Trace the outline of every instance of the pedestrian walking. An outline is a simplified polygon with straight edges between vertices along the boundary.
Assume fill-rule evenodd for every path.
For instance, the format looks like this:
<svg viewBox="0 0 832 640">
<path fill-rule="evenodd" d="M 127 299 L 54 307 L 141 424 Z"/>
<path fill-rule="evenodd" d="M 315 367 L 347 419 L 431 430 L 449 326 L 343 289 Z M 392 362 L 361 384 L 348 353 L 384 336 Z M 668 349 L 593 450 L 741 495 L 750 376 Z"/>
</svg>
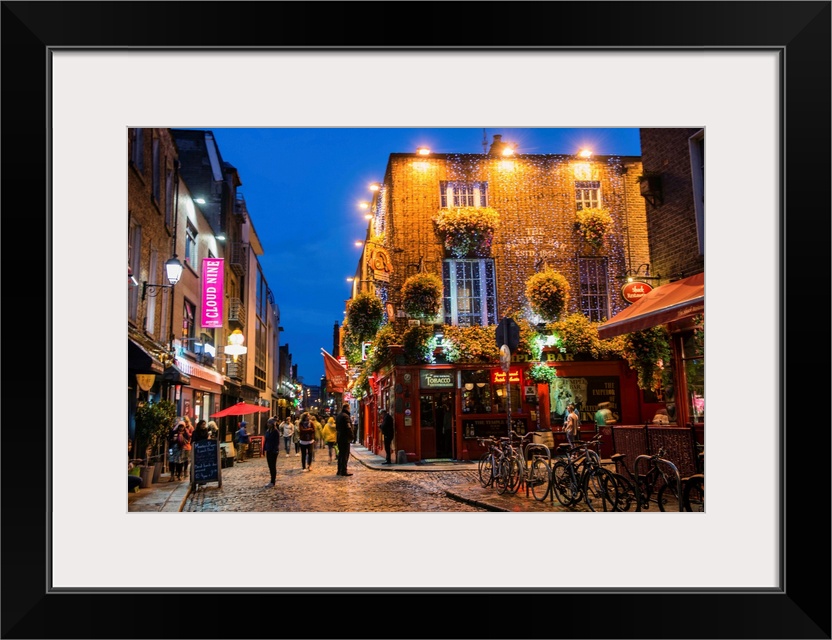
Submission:
<svg viewBox="0 0 832 640">
<path fill-rule="evenodd" d="M 315 449 L 323 448 L 324 445 L 323 440 L 323 426 L 317 416 L 313 415 L 312 414 L 311 418 L 315 428 Z"/>
<path fill-rule="evenodd" d="M 330 465 L 333 460 L 333 456 L 336 449 L 336 443 L 337 437 L 335 421 L 334 417 L 330 416 L 327 420 L 323 428 L 323 439 L 328 449 L 329 463 Z"/>
<path fill-rule="evenodd" d="M 354 474 L 348 473 L 347 469 L 350 452 L 350 447 L 353 437 L 350 412 L 348 403 L 344 403 L 341 410 L 336 419 L 336 432 L 337 436 L 336 441 L 338 449 L 337 475 L 342 476 L 350 476 Z"/>
<path fill-rule="evenodd" d="M 392 464 L 391 458 L 392 450 L 392 443 L 394 435 L 394 421 L 392 416 L 387 409 L 383 408 L 380 411 L 380 416 L 382 420 L 381 426 L 381 430 L 386 458 L 385 464 L 388 465 Z"/>
<path fill-rule="evenodd" d="M 294 430 L 292 436 L 292 441 L 294 449 L 295 455 L 296 457 L 300 455 L 300 443 L 299 420 L 294 425 Z"/>
<path fill-rule="evenodd" d="M 301 417 L 298 427 L 298 442 L 300 450 L 302 470 L 310 472 L 313 459 L 313 449 L 315 441 L 315 428 L 310 415 L 308 412 L 304 412 Z"/>
<path fill-rule="evenodd" d="M 236 433 L 237 447 L 237 453 L 236 458 L 239 463 L 245 462 L 246 453 L 249 442 L 249 436 L 246 429 L 247 425 L 247 421 L 240 421 L 238 429 Z"/>
<path fill-rule="evenodd" d="M 279 455 L 281 442 L 281 433 L 278 426 L 276 417 L 271 417 L 267 422 L 267 427 L 264 439 L 264 448 L 267 460 L 267 463 L 270 475 L 270 481 L 265 488 L 271 488 L 275 486 L 276 478 L 276 462 Z"/>
<path fill-rule="evenodd" d="M 290 446 L 295 429 L 291 417 L 287 416 L 281 424 L 281 431 L 284 443 L 286 456 L 290 456 Z"/>
</svg>

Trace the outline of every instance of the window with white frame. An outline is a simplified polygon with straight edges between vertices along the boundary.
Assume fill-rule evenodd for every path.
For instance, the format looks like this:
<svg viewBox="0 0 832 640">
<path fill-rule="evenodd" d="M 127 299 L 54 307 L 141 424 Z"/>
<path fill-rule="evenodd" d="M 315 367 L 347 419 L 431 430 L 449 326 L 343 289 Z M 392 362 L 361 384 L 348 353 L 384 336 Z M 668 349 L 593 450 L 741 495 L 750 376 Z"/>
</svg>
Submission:
<svg viewBox="0 0 832 640">
<path fill-rule="evenodd" d="M 187 222 L 186 237 L 185 258 L 195 270 L 197 267 L 197 241 L 198 231 L 194 224 L 189 219 Z"/>
<path fill-rule="evenodd" d="M 161 201 L 161 158 L 160 141 L 158 137 L 154 137 L 152 141 L 152 197 L 158 205 Z"/>
<path fill-rule="evenodd" d="M 459 326 L 484 326 L 497 323 L 496 314 L 496 292 L 494 272 L 494 264 L 492 259 L 476 259 L 460 260 L 450 259 L 443 262 L 443 279 L 444 297 L 443 301 L 444 323 Z"/>
<path fill-rule="evenodd" d="M 588 208 L 600 208 L 600 181 L 575 181 L 576 205 L 577 210 L 582 210 Z"/>
<path fill-rule="evenodd" d="M 128 263 L 133 275 L 138 279 L 140 275 L 141 263 L 141 257 L 142 227 L 133 220 L 130 220 L 129 224 L 128 243 Z M 130 321 L 137 322 L 139 297 L 138 292 L 139 287 L 130 287 L 128 297 L 128 312 Z"/>
<path fill-rule="evenodd" d="M 131 153 L 131 161 L 136 170 L 142 172 L 144 168 L 143 142 L 144 138 L 144 128 L 134 128 Z"/>
<path fill-rule="evenodd" d="M 165 199 L 165 224 L 168 229 L 172 228 L 173 224 L 173 206 L 174 194 L 173 171 L 168 168 L 166 172 Z"/>
<path fill-rule="evenodd" d="M 609 292 L 607 272 L 607 258 L 581 257 L 579 259 L 580 299 L 581 311 L 590 321 L 599 322 L 609 319 Z"/>
<path fill-rule="evenodd" d="M 441 208 L 461 207 L 483 207 L 488 206 L 487 191 L 487 182 L 469 181 L 440 181 L 440 204 Z"/>
<path fill-rule="evenodd" d="M 181 337 L 184 343 L 185 350 L 193 351 L 193 344 L 196 334 L 196 305 L 185 298 L 183 305 L 183 320 L 182 333 Z"/>
</svg>

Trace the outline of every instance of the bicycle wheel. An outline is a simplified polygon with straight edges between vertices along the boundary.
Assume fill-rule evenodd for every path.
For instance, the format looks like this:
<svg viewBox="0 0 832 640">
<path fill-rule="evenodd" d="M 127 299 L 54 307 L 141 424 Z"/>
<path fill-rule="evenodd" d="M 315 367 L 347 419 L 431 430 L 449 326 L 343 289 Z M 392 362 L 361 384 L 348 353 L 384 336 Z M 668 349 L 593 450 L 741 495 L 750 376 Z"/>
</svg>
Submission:
<svg viewBox="0 0 832 640">
<path fill-rule="evenodd" d="M 558 461 L 554 466 L 552 470 L 552 490 L 555 491 L 555 496 L 560 504 L 567 507 L 572 506 L 577 503 L 580 495 L 578 491 L 577 483 L 573 481 L 569 466 L 565 461 Z"/>
<path fill-rule="evenodd" d="M 517 457 L 513 457 L 508 460 L 508 476 L 506 489 L 508 493 L 517 493 L 525 475 L 521 460 Z"/>
<path fill-rule="evenodd" d="M 680 506 L 682 503 L 682 498 L 679 494 L 675 479 L 671 477 L 670 482 L 663 480 L 657 492 L 657 501 L 659 510 L 663 512 L 668 511 L 680 511 Z"/>
<path fill-rule="evenodd" d="M 616 473 L 612 473 L 612 477 L 616 484 L 617 494 L 616 511 L 623 512 L 629 511 L 636 501 L 635 488 L 628 478 Z M 607 481 L 610 479 L 605 476 Z"/>
<path fill-rule="evenodd" d="M 499 495 L 505 494 L 509 486 L 509 472 L 510 460 L 505 457 L 499 460 L 495 475 L 495 484 Z"/>
<path fill-rule="evenodd" d="M 479 460 L 478 471 L 480 484 L 484 487 L 489 487 L 494 481 L 494 475 L 493 473 L 494 461 L 492 453 L 487 453 Z"/>
<path fill-rule="evenodd" d="M 531 476 L 529 480 L 533 497 L 538 501 L 543 501 L 548 497 L 551 486 L 551 469 L 545 460 L 538 458 L 533 461 L 531 469 Z"/>
<path fill-rule="evenodd" d="M 589 468 L 583 476 L 583 490 L 587 505 L 591 511 L 617 511 L 617 497 L 618 493 L 617 484 L 613 475 L 609 470 L 602 468 Z"/>
<path fill-rule="evenodd" d="M 683 507 L 685 511 L 692 512 L 704 512 L 704 474 L 695 474 L 688 479 L 684 486 L 683 493 Z"/>
</svg>

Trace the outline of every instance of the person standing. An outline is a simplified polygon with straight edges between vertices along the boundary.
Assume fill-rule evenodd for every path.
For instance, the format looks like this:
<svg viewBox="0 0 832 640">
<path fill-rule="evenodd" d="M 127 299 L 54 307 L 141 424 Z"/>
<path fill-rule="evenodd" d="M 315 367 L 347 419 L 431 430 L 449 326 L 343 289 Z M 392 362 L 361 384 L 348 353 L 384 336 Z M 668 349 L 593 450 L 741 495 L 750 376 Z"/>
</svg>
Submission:
<svg viewBox="0 0 832 640">
<path fill-rule="evenodd" d="M 247 425 L 247 421 L 240 421 L 237 433 L 237 462 L 241 463 L 245 461 L 246 453 L 249 441 L 249 436 L 246 429 Z"/>
<path fill-rule="evenodd" d="M 301 417 L 298 427 L 298 442 L 300 450 L 302 470 L 307 472 L 311 471 L 311 466 L 313 459 L 313 449 L 315 442 L 315 427 L 308 412 L 304 412 Z"/>
<path fill-rule="evenodd" d="M 175 427 L 171 438 L 170 447 L 169 463 L 170 469 L 170 476 L 169 483 L 177 479 L 182 479 L 182 455 L 184 443 L 185 422 L 180 420 Z"/>
<path fill-rule="evenodd" d="M 185 416 L 185 425 L 182 433 L 182 437 L 180 445 L 182 449 L 180 460 L 182 467 L 182 471 L 181 478 L 188 478 L 188 471 L 192 447 L 192 435 L 194 430 L 189 419 Z"/>
<path fill-rule="evenodd" d="M 198 421 L 195 429 L 193 433 L 191 438 L 192 442 L 196 442 L 209 439 L 209 431 L 206 425 L 206 421 L 203 419 Z"/>
<path fill-rule="evenodd" d="M 350 447 L 353 437 L 350 412 L 348 403 L 344 403 L 341 410 L 336 419 L 336 441 L 338 449 L 337 468 L 338 466 L 336 475 L 343 476 L 350 476 L 354 474 L 346 472 L 350 453 Z"/>
<path fill-rule="evenodd" d="M 323 448 L 323 426 L 320 421 L 316 415 L 312 415 L 311 419 L 315 428 L 315 449 Z"/>
<path fill-rule="evenodd" d="M 598 404 L 598 409 L 594 417 L 597 429 L 603 426 L 615 424 L 616 419 L 610 408 L 610 402 L 602 402 Z"/>
<path fill-rule="evenodd" d="M 394 421 L 392 416 L 387 409 L 383 408 L 380 411 L 380 415 L 382 419 L 381 430 L 386 458 L 385 464 L 388 465 L 392 464 L 391 458 L 392 448 L 392 443 L 394 435 Z"/>
<path fill-rule="evenodd" d="M 291 416 L 287 416 L 281 424 L 281 433 L 283 438 L 286 456 L 290 456 L 290 445 L 294 432 L 294 427 Z"/>
<path fill-rule="evenodd" d="M 567 405 L 567 414 L 565 423 L 563 429 L 571 448 L 575 446 L 575 440 L 579 433 L 580 425 L 580 419 L 575 409 L 575 405 L 571 403 Z"/>
<path fill-rule="evenodd" d="M 270 475 L 270 482 L 264 487 L 271 488 L 275 487 L 276 475 L 276 463 L 280 450 L 280 442 L 281 434 L 278 426 L 276 417 L 271 417 L 267 422 L 267 428 L 264 439 L 264 448 Z"/>
<path fill-rule="evenodd" d="M 336 446 L 336 442 L 337 438 L 335 420 L 331 415 L 327 420 L 323 428 L 323 439 L 328 449 L 329 460 L 329 464 L 331 464 L 333 460 L 333 456 Z"/>
</svg>

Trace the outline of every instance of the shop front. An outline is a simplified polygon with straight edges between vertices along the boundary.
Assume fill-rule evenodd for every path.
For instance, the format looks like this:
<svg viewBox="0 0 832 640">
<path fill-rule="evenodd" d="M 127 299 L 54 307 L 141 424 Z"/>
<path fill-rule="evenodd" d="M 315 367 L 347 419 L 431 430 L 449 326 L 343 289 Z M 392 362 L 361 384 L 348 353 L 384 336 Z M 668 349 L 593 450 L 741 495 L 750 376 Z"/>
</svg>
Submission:
<svg viewBox="0 0 832 640">
<path fill-rule="evenodd" d="M 477 460 L 486 449 L 477 440 L 489 436 L 506 437 L 510 429 L 521 436 L 531 431 L 552 432 L 554 444 L 565 440 L 561 432 L 566 404 L 572 402 L 578 407 L 582 422 L 582 437 L 587 440 L 596 434 L 594 418 L 599 403 L 608 401 L 619 419 L 640 423 L 654 410 L 645 401 L 636 384 L 636 377 L 624 360 L 578 361 L 566 359 L 561 353 L 543 353 L 544 361 L 556 369 L 558 376 L 553 384 L 536 384 L 527 377 L 533 362 L 514 362 L 506 372 L 498 365 L 447 365 L 395 366 L 373 383 L 371 393 L 362 400 L 363 413 L 370 417 L 362 444 L 378 454 L 384 449 L 378 433 L 377 408 L 390 408 L 396 426 L 394 450 L 404 450 L 407 461 L 452 460 Z"/>
</svg>

